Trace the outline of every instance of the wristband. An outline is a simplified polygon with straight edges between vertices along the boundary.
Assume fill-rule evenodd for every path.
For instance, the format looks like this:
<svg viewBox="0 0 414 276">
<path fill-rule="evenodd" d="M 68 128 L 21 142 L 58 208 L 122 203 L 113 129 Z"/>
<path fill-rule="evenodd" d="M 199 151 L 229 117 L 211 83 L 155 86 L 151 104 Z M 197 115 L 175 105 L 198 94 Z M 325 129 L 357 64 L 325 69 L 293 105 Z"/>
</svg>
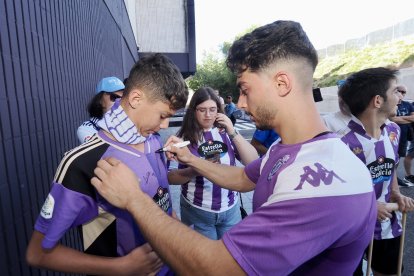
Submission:
<svg viewBox="0 0 414 276">
<path fill-rule="evenodd" d="M 233 140 L 239 133 L 235 128 L 233 133 L 228 133 L 229 138 L 231 139 L 229 140 Z"/>
</svg>

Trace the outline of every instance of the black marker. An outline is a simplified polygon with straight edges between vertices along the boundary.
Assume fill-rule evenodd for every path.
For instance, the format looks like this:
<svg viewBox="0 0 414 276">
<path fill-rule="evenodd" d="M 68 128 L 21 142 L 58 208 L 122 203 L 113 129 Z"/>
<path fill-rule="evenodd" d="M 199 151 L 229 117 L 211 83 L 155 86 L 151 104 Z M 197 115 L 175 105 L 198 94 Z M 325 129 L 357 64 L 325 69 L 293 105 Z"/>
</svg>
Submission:
<svg viewBox="0 0 414 276">
<path fill-rule="evenodd" d="M 181 142 L 171 145 L 178 148 L 181 148 L 189 145 L 190 143 L 190 141 L 182 141 L 184 142 Z M 156 153 L 160 153 L 165 152 L 170 150 L 170 146 L 166 147 L 164 147 L 159 149 L 154 152 Z"/>
</svg>

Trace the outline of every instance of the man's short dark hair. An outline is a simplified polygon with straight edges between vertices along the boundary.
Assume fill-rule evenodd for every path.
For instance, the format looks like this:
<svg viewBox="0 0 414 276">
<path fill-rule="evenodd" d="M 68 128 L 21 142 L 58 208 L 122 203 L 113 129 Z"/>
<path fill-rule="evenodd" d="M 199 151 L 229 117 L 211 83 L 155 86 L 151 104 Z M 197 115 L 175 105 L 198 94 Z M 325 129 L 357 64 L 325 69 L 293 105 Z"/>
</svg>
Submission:
<svg viewBox="0 0 414 276">
<path fill-rule="evenodd" d="M 377 95 L 381 96 L 387 102 L 387 90 L 389 89 L 390 81 L 397 78 L 398 71 L 382 67 L 378 67 L 376 68 L 368 68 L 355 73 L 349 76 L 343 84 L 339 87 L 338 95 L 348 107 L 350 111 L 354 116 L 358 116 L 365 111 L 373 97 Z"/>
<path fill-rule="evenodd" d="M 258 28 L 235 41 L 229 50 L 229 54 L 226 63 L 230 70 L 238 75 L 247 70 L 257 72 L 268 67 L 271 64 L 278 60 L 287 60 L 295 58 L 302 58 L 306 60 L 315 71 L 318 61 L 317 52 L 299 23 L 291 21 L 276 21 L 267 25 Z"/>
<path fill-rule="evenodd" d="M 137 88 L 143 90 L 152 101 L 161 101 L 170 104 L 170 106 L 174 111 L 184 107 L 187 101 L 188 95 L 188 89 L 180 72 L 176 65 L 167 57 L 161 54 L 152 54 L 143 57 L 134 65 L 130 72 L 124 92 L 124 96 L 128 95 L 132 89 Z"/>
</svg>

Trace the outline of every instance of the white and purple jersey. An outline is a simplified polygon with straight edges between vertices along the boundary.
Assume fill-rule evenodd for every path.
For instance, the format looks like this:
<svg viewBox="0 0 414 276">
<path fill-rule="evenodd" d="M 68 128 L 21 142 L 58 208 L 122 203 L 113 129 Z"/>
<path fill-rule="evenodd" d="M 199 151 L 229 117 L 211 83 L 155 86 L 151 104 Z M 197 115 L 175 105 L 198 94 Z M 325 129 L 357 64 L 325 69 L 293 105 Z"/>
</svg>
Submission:
<svg viewBox="0 0 414 276">
<path fill-rule="evenodd" d="M 340 111 L 337 111 L 337 112 L 325 114 L 325 115 L 321 117 L 328 128 L 330 130 L 335 133 L 336 133 L 342 137 L 348 130 L 348 124 L 351 119 L 351 116 L 347 115 L 346 115 Z"/>
<path fill-rule="evenodd" d="M 400 133 L 400 129 L 398 125 L 388 120 L 381 128 L 381 136 L 377 139 L 370 137 L 366 132 L 361 122 L 355 117 L 348 123 L 349 132 L 342 137 L 342 140 L 360 160 L 365 163 L 371 174 L 372 182 L 376 196 L 377 201 L 389 204 L 390 200 L 392 183 L 396 169 L 396 166 L 399 161 L 398 148 Z M 402 231 L 400 223 L 401 217 L 401 213 L 397 211 L 392 213 L 392 218 L 381 222 L 377 221 L 374 238 L 378 240 L 383 239 L 388 239 L 400 236 Z"/>
<path fill-rule="evenodd" d="M 154 152 L 162 146 L 157 136 L 151 135 L 145 142 L 145 152 L 141 152 L 121 143 L 109 139 L 103 131 L 99 131 L 92 139 L 67 153 L 60 163 L 53 181 L 51 190 L 42 208 L 39 216 L 35 224 L 35 229 L 45 235 L 41 247 L 48 249 L 53 248 L 67 231 L 71 228 L 79 226 L 81 233 L 85 253 L 102 256 L 113 257 L 126 255 L 135 248 L 147 242 L 133 218 L 127 211 L 116 208 L 99 195 L 89 181 L 94 175 L 94 170 L 99 160 L 108 157 L 114 157 L 126 164 L 140 180 L 140 187 L 146 193 L 166 212 L 171 215 L 172 207 L 167 178 L 166 162 L 163 155 Z M 158 275 L 166 275 L 171 272 L 168 267 L 164 266 Z"/>
<path fill-rule="evenodd" d="M 376 203 L 369 173 L 363 163 L 353 155 L 336 134 L 329 133 L 316 137 L 304 143 L 289 145 L 278 143 L 273 144 L 263 159 L 258 159 L 245 167 L 245 172 L 249 179 L 256 184 L 253 200 L 253 213 L 246 218 L 223 236 L 223 242 L 233 257 L 248 275 L 322 275 L 330 273 L 337 275 L 352 275 L 372 237 L 376 216 Z"/>
<path fill-rule="evenodd" d="M 192 179 L 187 183 L 182 185 L 181 189 L 181 193 L 184 199 L 190 204 L 195 207 L 206 211 L 218 213 L 226 211 L 232 208 L 238 201 L 238 193 L 233 191 L 222 188 L 203 176 L 199 175 Z M 190 151 L 197 156 L 211 161 L 211 162 L 224 164 L 234 166 L 236 165 L 236 157 L 238 154 L 235 147 L 229 138 L 226 132 L 215 127 L 203 133 L 203 139 L 196 145 L 189 146 Z M 179 169 L 187 167 L 184 165 L 179 165 Z"/>
</svg>

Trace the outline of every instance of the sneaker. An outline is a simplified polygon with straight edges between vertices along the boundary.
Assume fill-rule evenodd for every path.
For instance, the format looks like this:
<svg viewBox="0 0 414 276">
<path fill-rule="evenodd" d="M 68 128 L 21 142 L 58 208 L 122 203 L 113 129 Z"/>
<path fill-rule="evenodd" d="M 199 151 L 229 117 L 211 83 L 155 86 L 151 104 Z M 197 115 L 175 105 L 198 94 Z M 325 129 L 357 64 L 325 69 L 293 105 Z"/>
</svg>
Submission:
<svg viewBox="0 0 414 276">
<path fill-rule="evenodd" d="M 412 183 L 404 177 L 404 180 L 399 178 L 397 178 L 398 184 L 399 186 L 404 187 L 413 187 L 414 185 L 413 183 Z"/>
<path fill-rule="evenodd" d="M 414 175 L 410 175 L 405 177 L 404 176 L 404 181 L 406 182 L 410 182 L 406 184 L 410 184 L 410 183 L 414 185 Z"/>
<path fill-rule="evenodd" d="M 399 186 L 404 187 L 410 187 L 409 183 L 408 185 L 407 182 L 399 178 L 397 178 L 398 184 Z"/>
</svg>

